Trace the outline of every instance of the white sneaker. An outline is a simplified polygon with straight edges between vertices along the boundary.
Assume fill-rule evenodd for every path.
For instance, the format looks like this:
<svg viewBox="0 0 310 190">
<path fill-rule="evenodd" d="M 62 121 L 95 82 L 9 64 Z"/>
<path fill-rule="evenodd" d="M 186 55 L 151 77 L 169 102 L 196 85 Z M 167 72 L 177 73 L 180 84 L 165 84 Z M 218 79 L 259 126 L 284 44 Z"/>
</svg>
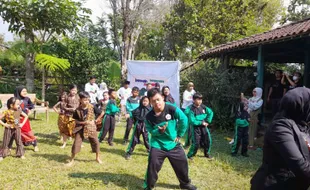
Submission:
<svg viewBox="0 0 310 190">
<path fill-rule="evenodd" d="M 234 143 L 234 139 L 232 139 L 229 143 L 229 144 L 233 144 Z"/>
</svg>

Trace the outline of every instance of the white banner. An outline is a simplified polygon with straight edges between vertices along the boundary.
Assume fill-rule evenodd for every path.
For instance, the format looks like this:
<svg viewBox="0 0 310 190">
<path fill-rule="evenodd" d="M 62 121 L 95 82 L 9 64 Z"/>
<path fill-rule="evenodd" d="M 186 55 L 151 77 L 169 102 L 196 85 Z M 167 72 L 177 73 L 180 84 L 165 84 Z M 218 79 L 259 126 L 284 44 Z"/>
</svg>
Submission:
<svg viewBox="0 0 310 190">
<path fill-rule="evenodd" d="M 180 79 L 179 74 L 181 65 L 179 61 L 127 61 L 127 65 L 128 71 L 127 80 L 130 81 L 130 86 L 131 88 L 135 86 L 139 87 L 139 89 L 146 88 L 146 84 L 152 82 L 153 86 L 158 82 L 161 88 L 164 86 L 169 86 L 171 94 L 175 101 L 178 106 L 180 105 L 179 95 L 180 85 Z"/>
</svg>

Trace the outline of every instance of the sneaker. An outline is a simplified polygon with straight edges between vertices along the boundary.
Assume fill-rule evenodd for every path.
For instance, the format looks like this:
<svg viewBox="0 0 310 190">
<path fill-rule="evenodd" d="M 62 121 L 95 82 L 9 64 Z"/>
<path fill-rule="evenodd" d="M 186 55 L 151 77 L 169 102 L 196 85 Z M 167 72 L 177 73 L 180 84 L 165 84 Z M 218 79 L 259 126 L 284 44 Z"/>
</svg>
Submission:
<svg viewBox="0 0 310 190">
<path fill-rule="evenodd" d="M 131 159 L 131 155 L 128 153 L 126 153 L 125 158 L 127 160 Z"/>
<path fill-rule="evenodd" d="M 26 159 L 26 157 L 24 156 L 19 157 L 22 159 Z"/>
<path fill-rule="evenodd" d="M 249 157 L 250 156 L 246 153 L 242 153 L 241 155 L 245 157 Z"/>
<path fill-rule="evenodd" d="M 115 143 L 111 142 L 109 144 L 108 142 L 109 146 L 114 146 L 114 144 Z"/>
<path fill-rule="evenodd" d="M 187 184 L 189 185 L 180 185 L 180 189 L 189 190 L 196 190 L 197 188 L 197 187 L 191 184 Z"/>
<path fill-rule="evenodd" d="M 3 157 L 0 157 L 0 162 L 3 161 Z"/>
<path fill-rule="evenodd" d="M 232 139 L 229 143 L 230 145 L 233 144 L 234 144 L 234 139 Z"/>
<path fill-rule="evenodd" d="M 206 154 L 205 157 L 211 160 L 213 160 L 213 158 L 210 154 Z"/>
<path fill-rule="evenodd" d="M 123 143 L 123 145 L 127 145 L 128 141 L 129 140 L 124 140 Z"/>
</svg>

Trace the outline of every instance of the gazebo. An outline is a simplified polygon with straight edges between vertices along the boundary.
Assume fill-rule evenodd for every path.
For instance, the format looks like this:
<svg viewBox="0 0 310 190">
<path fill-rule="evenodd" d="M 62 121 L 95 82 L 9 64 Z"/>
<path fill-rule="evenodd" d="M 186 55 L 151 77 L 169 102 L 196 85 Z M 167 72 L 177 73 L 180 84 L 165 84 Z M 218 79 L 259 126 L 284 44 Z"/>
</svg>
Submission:
<svg viewBox="0 0 310 190">
<path fill-rule="evenodd" d="M 241 39 L 217 46 L 202 53 L 198 58 L 198 60 L 206 60 L 210 58 L 219 58 L 224 66 L 228 66 L 230 58 L 238 59 L 257 60 L 258 82 L 259 87 L 263 87 L 264 83 L 264 71 L 265 63 L 304 63 L 304 74 L 303 72 L 304 84 L 306 87 L 310 87 L 310 18 L 285 25 L 266 32 Z M 196 62 L 182 68 L 183 71 L 197 63 Z"/>
</svg>

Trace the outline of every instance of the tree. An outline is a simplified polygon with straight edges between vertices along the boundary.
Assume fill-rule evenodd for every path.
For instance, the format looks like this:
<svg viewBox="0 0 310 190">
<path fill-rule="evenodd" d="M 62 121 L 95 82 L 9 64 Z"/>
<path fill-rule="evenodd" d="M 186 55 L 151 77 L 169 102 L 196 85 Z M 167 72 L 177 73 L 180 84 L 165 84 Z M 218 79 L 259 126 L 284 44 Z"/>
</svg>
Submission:
<svg viewBox="0 0 310 190">
<path fill-rule="evenodd" d="M 294 22 L 310 17 L 310 0 L 291 0 L 289 5 L 287 9 L 287 13 L 283 18 L 281 22 L 283 24 L 287 22 Z"/>
<path fill-rule="evenodd" d="M 121 73 L 122 79 L 126 79 L 127 69 L 126 60 L 134 59 L 134 54 L 135 46 L 140 34 L 142 26 L 141 26 L 140 22 L 145 14 L 152 9 L 153 0 L 109 0 L 113 11 L 113 16 L 110 17 L 110 20 L 113 21 L 112 27 L 113 29 L 114 42 L 115 46 L 118 42 L 117 33 L 117 26 L 115 22 L 119 14 L 122 19 L 122 45 L 120 45 L 121 61 Z"/>
<path fill-rule="evenodd" d="M 179 3 L 175 5 L 171 14 L 167 16 L 166 22 L 163 24 L 166 32 L 167 45 L 171 51 L 172 56 L 183 61 L 193 61 L 198 54 L 209 48 L 221 44 L 268 30 L 272 27 L 283 10 L 281 0 L 272 0 L 268 1 L 264 0 L 228 0 L 224 1 L 210 0 L 180 0 Z"/>
<path fill-rule="evenodd" d="M 9 0 L 11 1 L 4 0 L 0 0 L 0 15 L 3 19 L 5 21 L 9 23 L 9 31 L 13 32 L 24 37 L 27 46 L 31 46 L 36 41 L 40 43 L 45 43 L 55 34 L 63 34 L 64 35 L 69 32 L 73 32 L 79 26 L 81 26 L 88 17 L 87 15 L 91 13 L 90 9 L 83 8 L 81 3 L 71 0 Z M 25 63 L 26 69 L 26 86 L 29 91 L 34 91 L 34 66 L 35 52 L 27 51 Z"/>
</svg>

